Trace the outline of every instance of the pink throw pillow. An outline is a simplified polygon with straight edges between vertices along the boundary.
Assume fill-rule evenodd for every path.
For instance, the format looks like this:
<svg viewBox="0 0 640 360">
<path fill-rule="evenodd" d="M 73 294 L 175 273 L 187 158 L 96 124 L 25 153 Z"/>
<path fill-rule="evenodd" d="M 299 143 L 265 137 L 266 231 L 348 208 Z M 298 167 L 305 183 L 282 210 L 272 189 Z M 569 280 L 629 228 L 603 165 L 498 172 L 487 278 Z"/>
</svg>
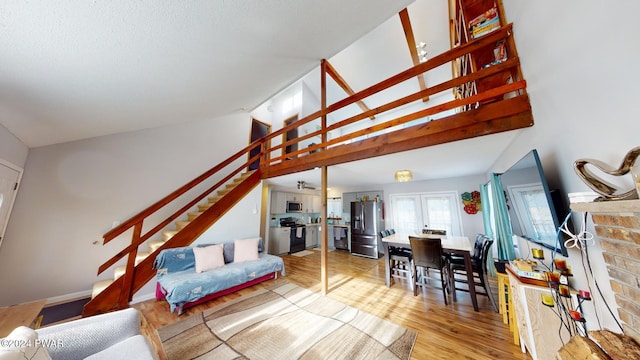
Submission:
<svg viewBox="0 0 640 360">
<path fill-rule="evenodd" d="M 223 244 L 218 244 L 204 247 L 194 247 L 193 250 L 195 258 L 195 271 L 199 273 L 220 267 L 225 265 L 224 261 L 223 250 Z"/>
<path fill-rule="evenodd" d="M 258 246 L 259 238 L 251 238 L 253 239 L 234 240 L 234 263 L 259 260 L 258 250 Z"/>
</svg>

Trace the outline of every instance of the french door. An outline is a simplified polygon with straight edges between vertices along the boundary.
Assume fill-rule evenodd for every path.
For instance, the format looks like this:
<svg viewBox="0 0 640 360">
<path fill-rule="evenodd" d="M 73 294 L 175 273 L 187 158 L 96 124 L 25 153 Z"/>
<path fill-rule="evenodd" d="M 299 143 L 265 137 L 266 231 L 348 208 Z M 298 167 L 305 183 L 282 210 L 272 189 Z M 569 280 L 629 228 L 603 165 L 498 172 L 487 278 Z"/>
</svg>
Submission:
<svg viewBox="0 0 640 360">
<path fill-rule="evenodd" d="M 447 235 L 460 236 L 463 234 L 462 226 L 460 218 L 460 209 L 457 192 L 435 192 L 434 193 L 390 194 L 391 208 L 393 215 L 393 225 L 396 232 L 409 233 L 420 233 L 425 226 L 431 229 L 442 229 L 447 231 Z"/>
</svg>

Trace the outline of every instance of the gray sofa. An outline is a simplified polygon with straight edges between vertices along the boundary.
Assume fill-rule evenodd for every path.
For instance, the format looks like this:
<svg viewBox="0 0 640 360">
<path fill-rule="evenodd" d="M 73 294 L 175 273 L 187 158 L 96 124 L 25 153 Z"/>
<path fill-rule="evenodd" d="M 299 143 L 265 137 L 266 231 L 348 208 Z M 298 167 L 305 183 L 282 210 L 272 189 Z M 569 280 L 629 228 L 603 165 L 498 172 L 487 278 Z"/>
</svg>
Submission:
<svg viewBox="0 0 640 360">
<path fill-rule="evenodd" d="M 145 337 L 140 334 L 140 316 L 138 310 L 131 308 L 89 317 L 36 330 L 40 342 L 45 345 L 48 352 L 52 359 L 157 359 L 157 355 Z"/>
</svg>

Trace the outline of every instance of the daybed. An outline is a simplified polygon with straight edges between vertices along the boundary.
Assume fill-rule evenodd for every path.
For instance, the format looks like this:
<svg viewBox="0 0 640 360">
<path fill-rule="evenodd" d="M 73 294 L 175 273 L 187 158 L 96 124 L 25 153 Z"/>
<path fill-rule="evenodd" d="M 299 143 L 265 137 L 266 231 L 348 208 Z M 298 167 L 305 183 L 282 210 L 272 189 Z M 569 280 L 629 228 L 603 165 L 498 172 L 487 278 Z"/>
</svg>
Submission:
<svg viewBox="0 0 640 360">
<path fill-rule="evenodd" d="M 170 306 L 171 312 L 177 311 L 180 315 L 185 309 L 209 300 L 276 277 L 279 270 L 284 277 L 285 272 L 283 261 L 280 257 L 264 253 L 264 245 L 261 238 L 257 238 L 210 244 L 204 244 L 193 247 L 184 247 L 162 250 L 155 260 L 154 267 L 157 271 L 156 299 L 166 299 Z"/>
</svg>

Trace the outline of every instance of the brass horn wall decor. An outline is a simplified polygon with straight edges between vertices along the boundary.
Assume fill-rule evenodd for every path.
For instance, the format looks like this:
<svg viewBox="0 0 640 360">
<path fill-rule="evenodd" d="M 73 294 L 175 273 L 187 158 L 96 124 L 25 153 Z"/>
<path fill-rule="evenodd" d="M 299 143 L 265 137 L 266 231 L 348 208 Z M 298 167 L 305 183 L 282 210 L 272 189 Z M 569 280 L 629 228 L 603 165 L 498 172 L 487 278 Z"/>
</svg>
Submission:
<svg viewBox="0 0 640 360">
<path fill-rule="evenodd" d="M 612 176 L 622 176 L 628 174 L 635 163 L 637 158 L 640 154 L 640 147 L 635 147 L 626 154 L 620 166 L 615 169 L 599 160 L 587 159 L 580 159 L 575 161 L 574 168 L 579 177 L 594 191 L 601 196 L 594 201 L 623 200 L 638 199 L 638 194 L 635 187 L 628 191 L 623 192 L 615 186 L 599 178 L 585 166 L 591 165 L 605 173 Z"/>
</svg>

